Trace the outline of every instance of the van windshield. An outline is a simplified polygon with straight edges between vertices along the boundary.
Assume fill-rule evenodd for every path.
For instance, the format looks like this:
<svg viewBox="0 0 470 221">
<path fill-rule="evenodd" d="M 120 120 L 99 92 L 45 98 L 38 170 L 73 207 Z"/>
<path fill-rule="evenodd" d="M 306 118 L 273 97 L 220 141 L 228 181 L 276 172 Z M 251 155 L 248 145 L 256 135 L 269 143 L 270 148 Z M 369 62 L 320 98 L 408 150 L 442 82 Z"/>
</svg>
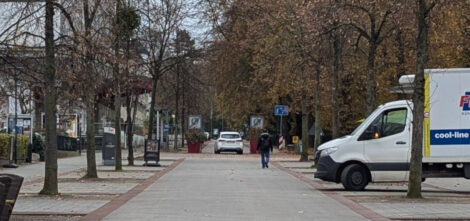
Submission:
<svg viewBox="0 0 470 221">
<path fill-rule="evenodd" d="M 362 122 L 350 135 L 351 136 L 353 136 L 357 134 L 362 127 L 363 129 L 364 124 L 373 116 L 375 116 L 375 113 L 379 111 L 378 110 L 381 108 L 379 107 L 377 108 L 363 121 Z"/>
</svg>

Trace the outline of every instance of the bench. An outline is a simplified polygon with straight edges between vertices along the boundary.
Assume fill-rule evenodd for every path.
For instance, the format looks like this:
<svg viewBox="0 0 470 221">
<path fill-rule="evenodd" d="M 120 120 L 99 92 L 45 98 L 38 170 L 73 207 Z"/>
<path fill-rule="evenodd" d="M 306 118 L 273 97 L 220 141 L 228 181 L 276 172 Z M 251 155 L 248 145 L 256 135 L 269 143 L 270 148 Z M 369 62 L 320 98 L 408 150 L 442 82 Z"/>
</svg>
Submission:
<svg viewBox="0 0 470 221">
<path fill-rule="evenodd" d="M 11 174 L 0 173 L 0 221 L 8 221 L 11 215 L 19 193 L 23 181 L 23 177 L 17 175 Z"/>
</svg>

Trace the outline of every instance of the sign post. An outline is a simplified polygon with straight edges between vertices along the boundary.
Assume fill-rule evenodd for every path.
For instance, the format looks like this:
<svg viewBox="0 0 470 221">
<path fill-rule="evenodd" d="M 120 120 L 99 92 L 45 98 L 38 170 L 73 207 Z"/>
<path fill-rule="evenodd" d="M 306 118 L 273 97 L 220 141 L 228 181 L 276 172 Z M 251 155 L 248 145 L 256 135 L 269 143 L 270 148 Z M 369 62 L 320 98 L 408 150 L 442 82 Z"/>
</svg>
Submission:
<svg viewBox="0 0 470 221">
<path fill-rule="evenodd" d="M 251 116 L 250 121 L 250 127 L 253 128 L 261 128 L 259 129 L 263 128 L 264 122 L 264 118 L 260 116 Z"/>
<path fill-rule="evenodd" d="M 199 115 L 190 115 L 188 118 L 188 129 L 202 129 L 202 117 Z"/>
<path fill-rule="evenodd" d="M 284 143 L 282 127 L 282 117 L 288 115 L 288 106 L 286 105 L 275 105 L 274 112 L 274 113 L 276 116 L 280 116 L 280 130 L 279 145 L 279 149 L 281 149 L 283 147 Z"/>
<path fill-rule="evenodd" d="M 159 167 L 160 166 L 159 162 L 160 158 L 160 139 L 148 139 L 145 141 L 144 152 L 144 162 L 145 160 L 144 166 L 155 166 Z M 148 161 L 155 161 L 155 164 L 149 164 Z"/>
</svg>

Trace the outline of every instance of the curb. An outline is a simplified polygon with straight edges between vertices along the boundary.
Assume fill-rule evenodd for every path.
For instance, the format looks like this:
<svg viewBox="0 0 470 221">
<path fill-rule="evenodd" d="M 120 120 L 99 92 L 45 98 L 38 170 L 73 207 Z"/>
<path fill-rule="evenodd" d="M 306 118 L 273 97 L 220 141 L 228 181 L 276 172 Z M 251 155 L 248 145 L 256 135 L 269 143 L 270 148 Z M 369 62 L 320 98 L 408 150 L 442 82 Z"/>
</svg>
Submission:
<svg viewBox="0 0 470 221">
<path fill-rule="evenodd" d="M 389 221 L 392 220 L 379 214 L 345 197 L 336 193 L 328 191 L 325 191 L 325 187 L 321 184 L 314 181 L 304 176 L 303 174 L 295 172 L 289 169 L 284 167 L 277 162 L 271 162 L 275 167 L 285 172 L 306 183 L 315 189 L 319 191 L 325 195 L 335 200 L 360 215 L 370 220 L 379 221 Z"/>
</svg>

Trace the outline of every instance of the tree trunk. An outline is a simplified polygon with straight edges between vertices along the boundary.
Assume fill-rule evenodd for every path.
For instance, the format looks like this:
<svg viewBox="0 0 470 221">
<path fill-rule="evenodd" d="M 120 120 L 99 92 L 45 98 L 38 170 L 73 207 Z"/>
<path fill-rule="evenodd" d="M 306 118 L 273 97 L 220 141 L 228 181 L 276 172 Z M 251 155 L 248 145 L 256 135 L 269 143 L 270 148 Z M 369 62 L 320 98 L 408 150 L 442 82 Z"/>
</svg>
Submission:
<svg viewBox="0 0 470 221">
<path fill-rule="evenodd" d="M 133 146 L 133 131 L 132 112 L 132 108 L 131 104 L 132 96 L 132 90 L 130 85 L 129 84 L 128 89 L 126 95 L 126 116 L 127 114 L 126 122 L 126 126 L 125 128 L 127 136 L 127 140 L 128 158 L 127 156 L 129 166 L 133 166 L 134 165 Z M 129 71 L 130 49 L 130 40 L 128 37 L 126 40 L 126 66 L 125 70 L 127 78 L 130 79 L 131 77 Z"/>
<path fill-rule="evenodd" d="M 120 48 L 120 34 L 116 24 L 115 25 L 115 44 L 114 48 L 115 56 L 115 60 L 113 65 L 114 83 L 114 105 L 115 117 L 114 121 L 115 125 L 115 171 L 122 171 L 121 137 L 121 122 L 120 124 L 121 116 L 121 92 L 120 81 L 121 79 L 119 67 L 120 56 L 119 52 Z M 120 10 L 121 2 L 117 0 L 116 9 L 116 14 Z"/>
<path fill-rule="evenodd" d="M 306 91 L 302 89 L 302 149 L 300 161 L 308 161 L 308 150 L 310 145 L 309 144 L 309 127 L 308 127 L 310 111 L 308 110 L 307 101 L 308 103 L 307 98 Z"/>
<path fill-rule="evenodd" d="M 175 132 L 174 143 L 174 150 L 178 150 L 177 139 L 178 141 L 178 124 L 179 110 L 178 112 L 179 106 L 179 92 L 180 70 L 180 64 L 178 63 L 176 67 L 176 83 L 175 102 L 175 125 L 175 129 L 174 134 Z M 176 48 L 177 52 L 177 56 L 179 56 L 179 48 L 178 43 Z"/>
<path fill-rule="evenodd" d="M 176 109 L 175 113 L 174 124 L 174 149 L 175 151 L 178 150 L 178 146 L 177 142 L 178 138 L 178 120 L 179 110 L 178 112 L 179 104 L 178 100 L 176 97 L 176 105 L 175 109 Z M 176 96 L 177 98 L 179 94 L 178 93 L 179 89 L 177 89 Z"/>
<path fill-rule="evenodd" d="M 95 143 L 95 98 L 96 94 L 95 85 L 95 76 L 92 69 L 93 57 L 91 50 L 90 40 L 91 22 L 89 15 L 88 6 L 88 0 L 83 1 L 85 26 L 85 64 L 85 68 L 87 79 L 87 84 L 83 88 L 85 94 L 86 116 L 86 133 L 87 147 L 86 145 L 87 153 L 87 171 L 85 177 L 88 178 L 98 178 L 97 173 L 95 151 L 96 148 Z"/>
<path fill-rule="evenodd" d="M 315 129 L 314 146 L 313 144 L 314 150 L 314 154 L 321 142 L 321 115 L 320 110 L 321 112 L 320 104 L 321 102 L 320 97 L 321 99 L 320 92 L 320 76 L 321 72 L 319 68 L 317 68 L 315 76 L 315 99 L 314 103 L 315 119 Z"/>
<path fill-rule="evenodd" d="M 120 64 L 116 63 L 114 69 L 113 67 L 115 76 L 114 83 L 115 92 L 114 105 L 115 117 L 114 121 L 115 127 L 115 170 L 118 171 L 122 170 L 122 166 L 121 139 L 121 121 L 120 123 L 121 117 L 121 91 L 120 86 L 119 65 Z"/>
<path fill-rule="evenodd" d="M 39 132 L 42 128 L 43 127 L 42 122 L 40 119 L 42 118 L 41 114 L 44 110 L 44 95 L 40 87 L 34 87 L 33 91 L 34 101 L 34 119 L 33 124 L 34 133 Z"/>
<path fill-rule="evenodd" d="M 126 98 L 126 110 L 127 114 L 126 125 L 127 141 L 128 153 L 128 164 L 129 166 L 133 166 L 134 165 L 133 146 L 133 130 L 132 111 L 132 107 L 131 96 L 130 92 L 128 92 Z"/>
<path fill-rule="evenodd" d="M 56 84 L 55 54 L 54 39 L 54 9 L 54 0 L 46 0 L 45 35 L 45 49 L 46 53 L 45 60 L 45 84 L 46 92 L 44 97 L 45 111 L 46 146 L 45 163 L 45 175 L 43 188 L 39 194 L 54 195 L 58 194 L 57 171 L 58 170 L 57 163 L 57 135 L 56 126 L 57 128 L 56 119 L 56 101 L 57 97 Z"/>
<path fill-rule="evenodd" d="M 182 146 L 184 146 L 185 142 L 185 116 L 186 118 L 185 114 L 184 99 L 183 97 L 183 105 L 182 112 L 181 125 L 181 129 L 182 137 L 181 135 Z"/>
<path fill-rule="evenodd" d="M 98 178 L 97 173 L 95 151 L 96 148 L 95 143 L 95 91 L 94 87 L 90 87 L 86 92 L 85 104 L 86 102 L 86 138 L 87 142 L 86 147 L 87 151 L 86 156 L 87 154 L 87 172 L 85 176 L 87 178 Z"/>
<path fill-rule="evenodd" d="M 182 96 L 182 111 L 181 126 L 182 140 L 181 138 L 182 144 L 182 146 L 184 146 L 185 136 L 185 117 L 186 119 L 185 113 L 186 109 L 185 95 L 185 85 L 186 87 L 185 81 L 185 77 L 183 77 L 183 81 Z"/>
<path fill-rule="evenodd" d="M 367 89 L 366 110 L 366 116 L 370 115 L 375 108 L 376 93 L 375 70 L 376 49 L 377 47 L 375 41 L 376 40 L 372 40 L 370 41 L 369 42 L 369 51 L 367 68 L 368 70 L 367 82 L 367 86 L 366 91 Z"/>
<path fill-rule="evenodd" d="M 152 93 L 150 107 L 149 115 L 148 130 L 148 139 L 152 139 L 153 132 L 153 128 L 155 124 L 155 111 L 154 113 L 156 98 L 156 93 L 158 81 L 158 79 L 156 75 L 156 73 L 155 72 L 153 76 L 152 89 Z"/>
<path fill-rule="evenodd" d="M 342 53 L 341 46 L 340 38 L 337 33 L 334 33 L 333 39 L 334 61 L 333 73 L 332 82 L 332 94 L 333 92 L 332 101 L 332 138 L 334 139 L 338 137 L 339 137 L 340 124 L 339 115 L 340 110 L 339 103 L 340 102 L 339 93 L 340 89 L 339 80 L 341 60 Z"/>
<path fill-rule="evenodd" d="M 399 28 L 396 34 L 396 41 L 398 50 L 397 55 L 397 67 L 396 65 L 397 70 L 397 74 L 395 78 L 391 80 L 393 81 L 391 82 L 398 82 L 399 78 L 404 75 L 406 74 L 405 48 L 405 44 L 403 40 L 403 33 L 401 29 Z"/>
<path fill-rule="evenodd" d="M 425 0 L 416 0 L 418 9 L 416 11 L 418 31 L 417 42 L 417 58 L 415 80 L 415 85 L 413 97 L 413 118 L 412 145 L 410 165 L 410 170 L 409 183 L 407 195 L 408 198 L 421 198 L 422 161 L 423 153 L 423 133 L 424 111 L 424 86 L 425 82 L 424 73 L 424 69 L 427 65 L 428 59 L 428 45 L 429 13 L 433 6 L 428 8 Z"/>
</svg>

